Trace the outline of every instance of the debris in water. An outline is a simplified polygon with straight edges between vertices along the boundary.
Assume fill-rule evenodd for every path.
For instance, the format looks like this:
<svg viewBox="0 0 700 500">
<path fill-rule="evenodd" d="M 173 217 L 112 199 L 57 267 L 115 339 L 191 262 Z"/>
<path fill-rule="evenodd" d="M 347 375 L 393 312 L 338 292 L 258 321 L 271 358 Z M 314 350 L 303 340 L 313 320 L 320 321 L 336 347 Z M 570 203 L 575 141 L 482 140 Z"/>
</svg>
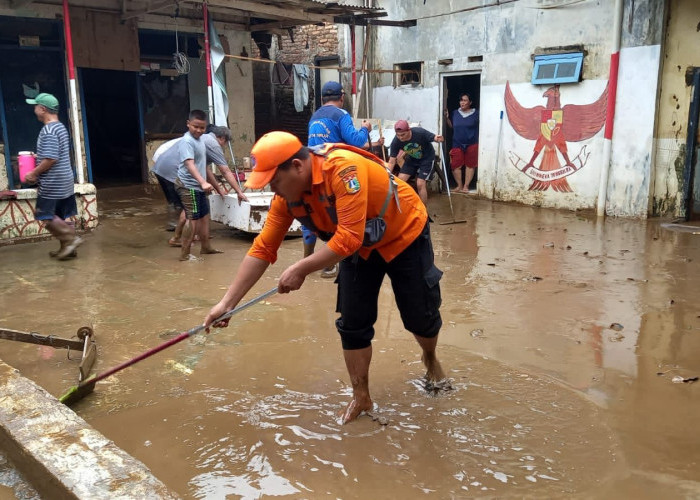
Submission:
<svg viewBox="0 0 700 500">
<path fill-rule="evenodd" d="M 166 361 L 166 365 L 167 365 L 172 369 L 180 372 L 184 374 L 185 375 L 191 375 L 193 372 L 193 370 L 185 365 L 176 361 L 172 359 Z"/>
<path fill-rule="evenodd" d="M 536 276 L 533 276 L 529 277 L 523 278 L 523 281 L 529 281 L 536 282 L 542 280 L 543 278 Z"/>
<path fill-rule="evenodd" d="M 483 333 L 483 329 L 475 329 L 471 331 L 470 334 L 473 338 L 478 338 L 482 337 Z"/>
<path fill-rule="evenodd" d="M 698 381 L 700 378 L 699 376 L 685 378 L 681 376 L 675 376 L 671 379 L 673 383 L 692 383 Z"/>
<path fill-rule="evenodd" d="M 623 325 L 619 323 L 612 323 L 609 328 L 615 331 L 620 331 L 624 329 Z"/>
<path fill-rule="evenodd" d="M 431 395 L 435 396 L 442 392 L 446 392 L 454 390 L 454 389 L 451 383 L 451 379 L 446 378 L 439 381 L 432 381 L 424 378 L 424 387 L 425 391 Z"/>
<path fill-rule="evenodd" d="M 377 416 L 372 413 L 368 412 L 365 413 L 373 419 L 371 420 L 377 422 L 382 426 L 387 426 L 389 422 L 389 421 L 386 417 L 382 416 Z"/>
</svg>

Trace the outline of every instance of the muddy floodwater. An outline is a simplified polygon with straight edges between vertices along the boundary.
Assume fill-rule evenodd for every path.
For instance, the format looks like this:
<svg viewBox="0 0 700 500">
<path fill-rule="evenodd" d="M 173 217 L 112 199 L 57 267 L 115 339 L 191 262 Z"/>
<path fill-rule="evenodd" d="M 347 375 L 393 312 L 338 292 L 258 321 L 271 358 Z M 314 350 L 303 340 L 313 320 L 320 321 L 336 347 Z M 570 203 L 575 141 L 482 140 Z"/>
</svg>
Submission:
<svg viewBox="0 0 700 500">
<path fill-rule="evenodd" d="M 195 336 L 96 384 L 95 392 L 72 407 L 81 417 L 147 466 L 182 498 L 255 498 L 277 496 L 301 498 L 700 498 L 700 383 L 691 381 L 700 374 L 700 232 L 658 221 L 605 219 L 575 213 L 493 203 L 459 195 L 453 197 L 455 217 L 467 223 L 440 225 L 453 219 L 445 196 L 432 195 L 429 205 L 437 266 L 443 270 L 443 326 L 438 354 L 456 390 L 437 396 L 426 395 L 419 384 L 423 371 L 416 342 L 403 328 L 387 282 L 382 290 L 370 376 L 374 413 L 342 427 L 337 420 L 351 393 L 335 327 L 335 284 L 314 273 L 299 291 L 273 297 L 234 316 L 229 328 Z M 108 369 L 198 324 L 224 292 L 252 239 L 213 223 L 213 245 L 226 253 L 206 256 L 203 262 L 178 262 L 179 250 L 167 247 L 166 212 L 160 193 L 131 188 L 98 192 L 102 224 L 87 236 L 77 259 L 59 263 L 47 256 L 56 241 L 0 247 L 0 327 L 71 337 L 84 324 L 94 329 L 98 345 L 97 373 Z M 0 340 L 0 358 L 58 397 L 77 382 L 79 354 Z M 285 240 L 278 261 L 248 295 L 249 299 L 274 287 L 283 269 L 303 255 L 300 239 Z"/>
</svg>

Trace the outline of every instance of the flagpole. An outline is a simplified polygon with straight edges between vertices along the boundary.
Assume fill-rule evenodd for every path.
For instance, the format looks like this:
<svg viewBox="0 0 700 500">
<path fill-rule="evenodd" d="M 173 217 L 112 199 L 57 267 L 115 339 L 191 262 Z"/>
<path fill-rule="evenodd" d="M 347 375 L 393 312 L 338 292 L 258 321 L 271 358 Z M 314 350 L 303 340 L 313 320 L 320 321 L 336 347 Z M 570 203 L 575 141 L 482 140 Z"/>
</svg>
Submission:
<svg viewBox="0 0 700 500">
<path fill-rule="evenodd" d="M 64 32 L 65 39 L 69 77 L 69 87 L 70 111 L 75 155 L 77 176 L 78 183 L 81 184 L 85 183 L 83 168 L 83 159 L 80 138 L 80 123 L 77 106 L 77 94 L 75 78 L 75 72 L 69 14 L 68 0 L 63 0 Z"/>
<path fill-rule="evenodd" d="M 209 22 L 207 2 L 203 2 L 204 29 L 205 37 L 205 55 L 206 63 L 207 85 L 208 113 L 210 123 L 215 123 L 214 109 L 213 104 L 213 90 L 212 86 L 211 63 L 209 32 Z"/>
</svg>

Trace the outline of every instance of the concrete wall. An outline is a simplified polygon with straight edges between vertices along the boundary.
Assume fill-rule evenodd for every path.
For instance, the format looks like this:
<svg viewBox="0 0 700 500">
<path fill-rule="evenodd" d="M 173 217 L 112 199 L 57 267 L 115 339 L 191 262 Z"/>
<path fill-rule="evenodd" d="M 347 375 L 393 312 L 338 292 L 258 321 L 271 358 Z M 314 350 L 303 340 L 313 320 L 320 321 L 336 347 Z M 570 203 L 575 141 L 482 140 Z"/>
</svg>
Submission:
<svg viewBox="0 0 700 500">
<path fill-rule="evenodd" d="M 255 141 L 255 136 L 253 86 L 253 73 L 251 61 L 226 58 L 225 63 L 226 84 L 229 97 L 229 123 L 232 133 L 232 145 L 237 164 L 242 164 L 242 158 L 247 157 Z M 220 33 L 226 37 L 231 55 L 239 55 L 245 48 L 245 53 L 250 54 L 251 50 L 250 34 L 246 32 L 228 30 Z"/>
<path fill-rule="evenodd" d="M 654 214 L 670 213 L 680 216 L 683 184 L 683 169 L 686 155 L 685 148 L 687 135 L 688 117 L 692 89 L 685 77 L 689 67 L 700 67 L 700 35 L 698 28 L 700 21 L 700 3 L 693 0 L 669 0 L 667 12 L 667 31 L 665 35 L 662 55 L 663 65 L 661 77 L 657 119 L 654 139 L 656 148 L 654 165 L 653 204 L 652 210 Z"/>
<path fill-rule="evenodd" d="M 529 160 L 536 142 L 517 135 L 506 114 L 501 125 L 500 113 L 504 108 L 505 83 L 509 82 L 516 99 L 525 107 L 545 106 L 547 100 L 541 96 L 550 86 L 530 84 L 534 55 L 553 48 L 566 53 L 568 46 L 582 46 L 585 53 L 581 83 L 560 85 L 561 105 L 574 104 L 583 105 L 595 102 L 606 88 L 613 44 L 614 1 L 522 0 L 515 2 L 454 1 L 408 2 L 393 0 L 380 2 L 391 20 L 417 19 L 417 26 L 409 28 L 382 27 L 377 29 L 374 66 L 391 69 L 395 63 L 424 62 L 422 86 L 394 88 L 391 74 L 376 75 L 373 96 L 373 117 L 385 119 L 407 118 L 418 121 L 427 129 L 437 132 L 442 131 L 442 78 L 467 73 L 481 73 L 480 117 L 479 195 L 540 206 L 570 209 L 593 209 L 596 205 L 603 161 L 603 129 L 591 138 L 578 142 L 567 142 L 569 157 L 574 157 L 583 149 L 584 166 L 567 177 L 572 192 L 530 191 L 532 180 L 513 166 L 518 157 Z M 663 7 L 662 0 L 625 0 L 617 110 L 608 189 L 607 214 L 640 217 L 647 215 L 652 182 L 653 130 L 660 59 Z M 438 60 L 453 59 L 452 64 L 440 65 Z"/>
</svg>

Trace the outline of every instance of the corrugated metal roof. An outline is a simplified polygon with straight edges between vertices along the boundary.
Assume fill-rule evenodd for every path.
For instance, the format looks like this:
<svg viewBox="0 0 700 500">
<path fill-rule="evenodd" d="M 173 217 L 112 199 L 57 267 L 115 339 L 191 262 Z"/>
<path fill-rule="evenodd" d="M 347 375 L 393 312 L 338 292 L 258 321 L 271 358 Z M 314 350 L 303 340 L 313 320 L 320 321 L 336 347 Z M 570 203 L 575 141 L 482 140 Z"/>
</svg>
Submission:
<svg viewBox="0 0 700 500">
<path fill-rule="evenodd" d="M 237 24 L 243 27 L 269 23 L 300 24 L 310 24 L 322 22 L 336 22 L 347 23 L 367 17 L 381 17 L 383 8 L 362 6 L 362 0 L 343 0 L 339 1 L 319 0 L 208 0 L 207 4 L 215 20 L 227 23 Z M 140 18 L 144 16 L 170 18 L 176 16 L 183 19 L 201 19 L 202 0 L 178 0 L 154 2 L 150 0 L 70 0 L 70 8 L 84 8 L 120 14 L 123 19 Z M 63 0 L 17 0 L 16 4 L 24 10 L 42 5 L 54 7 L 59 7 Z"/>
</svg>

